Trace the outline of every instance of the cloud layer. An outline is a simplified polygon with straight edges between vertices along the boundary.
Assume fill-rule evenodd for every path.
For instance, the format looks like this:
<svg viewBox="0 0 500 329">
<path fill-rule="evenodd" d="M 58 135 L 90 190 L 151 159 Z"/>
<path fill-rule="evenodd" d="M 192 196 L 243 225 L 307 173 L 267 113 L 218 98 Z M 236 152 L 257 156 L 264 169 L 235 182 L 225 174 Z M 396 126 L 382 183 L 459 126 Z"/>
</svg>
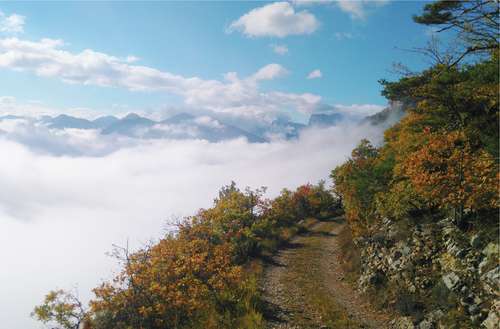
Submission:
<svg viewBox="0 0 500 329">
<path fill-rule="evenodd" d="M 128 239 L 134 248 L 152 238 L 158 238 L 175 215 L 189 215 L 198 208 L 209 206 L 219 187 L 234 180 L 241 186 L 269 186 L 269 196 L 275 195 L 284 187 L 293 188 L 300 184 L 326 178 L 333 167 L 344 160 L 352 148 L 362 138 L 367 137 L 378 140 L 381 132 L 372 127 L 340 126 L 327 129 L 305 131 L 298 140 L 258 144 L 251 144 L 242 139 L 218 143 L 188 140 L 184 141 L 161 140 L 142 142 L 101 157 L 58 157 L 36 153 L 18 143 L 0 138 L 0 148 L 10 159 L 0 163 L 0 206 L 2 265 L 10 271 L 0 271 L 0 303 L 4 308 L 0 316 L 0 322 L 8 329 L 33 329 L 38 327 L 27 317 L 32 307 L 42 299 L 44 293 L 53 288 L 71 288 L 77 283 L 83 299 L 88 299 L 90 289 L 102 279 L 109 277 L 115 263 L 103 254 L 110 250 L 113 243 L 124 245 Z M 87 148 L 103 147 L 91 136 L 87 136 Z M 12 296 L 16 296 L 16 303 L 12 302 Z"/>
</svg>

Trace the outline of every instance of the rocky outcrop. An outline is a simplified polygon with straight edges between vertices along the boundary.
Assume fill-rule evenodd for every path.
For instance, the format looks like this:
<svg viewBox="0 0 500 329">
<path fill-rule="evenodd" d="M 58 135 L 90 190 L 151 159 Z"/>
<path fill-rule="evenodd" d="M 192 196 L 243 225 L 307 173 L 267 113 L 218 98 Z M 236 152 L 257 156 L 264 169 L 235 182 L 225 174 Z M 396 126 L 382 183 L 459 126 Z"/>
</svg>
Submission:
<svg viewBox="0 0 500 329">
<path fill-rule="evenodd" d="M 500 328 L 500 286 L 499 246 L 496 241 L 488 243 L 481 234 L 468 235 L 459 230 L 448 218 L 436 223 L 409 225 L 384 219 L 372 232 L 369 237 L 362 238 L 355 241 L 361 252 L 361 274 L 358 281 L 359 289 L 368 294 L 384 295 L 386 305 L 397 309 L 403 316 L 390 323 L 393 329 L 405 328 L 420 329 L 449 328 L 454 326 L 453 321 L 460 321 L 463 328 Z"/>
</svg>

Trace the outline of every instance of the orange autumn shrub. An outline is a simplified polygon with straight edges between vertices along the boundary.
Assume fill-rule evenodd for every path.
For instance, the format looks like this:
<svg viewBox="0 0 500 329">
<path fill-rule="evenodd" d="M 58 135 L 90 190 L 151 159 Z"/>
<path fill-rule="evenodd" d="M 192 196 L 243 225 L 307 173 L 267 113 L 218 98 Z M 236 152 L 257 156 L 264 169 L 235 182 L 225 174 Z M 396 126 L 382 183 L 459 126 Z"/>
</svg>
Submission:
<svg viewBox="0 0 500 329">
<path fill-rule="evenodd" d="M 465 211 L 476 211 L 487 208 L 494 208 L 498 206 L 498 167 L 491 155 L 482 149 L 473 150 L 465 135 L 457 130 L 449 133 L 428 133 L 428 143 L 419 150 L 411 154 L 403 164 L 404 170 L 416 191 L 431 203 L 442 208 L 453 208 L 460 215 Z"/>
<path fill-rule="evenodd" d="M 225 320 L 217 316 L 222 313 L 220 307 L 230 311 L 237 302 L 240 291 L 238 287 L 243 280 L 241 267 L 233 264 L 231 258 L 231 246 L 227 243 L 214 245 L 205 239 L 185 239 L 165 238 L 154 246 L 126 256 L 123 270 L 115 278 L 112 282 L 105 283 L 94 290 L 96 297 L 91 303 L 91 308 L 101 326 L 105 323 L 113 324 L 113 328 L 136 328 L 140 329 L 169 328 L 189 328 L 201 323 L 217 325 Z"/>
</svg>

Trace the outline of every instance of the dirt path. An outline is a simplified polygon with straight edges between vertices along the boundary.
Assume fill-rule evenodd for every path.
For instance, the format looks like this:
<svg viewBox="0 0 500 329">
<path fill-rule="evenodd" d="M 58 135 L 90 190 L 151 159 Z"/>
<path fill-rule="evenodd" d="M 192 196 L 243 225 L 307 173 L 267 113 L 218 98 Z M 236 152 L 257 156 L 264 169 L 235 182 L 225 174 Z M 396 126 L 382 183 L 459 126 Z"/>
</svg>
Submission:
<svg viewBox="0 0 500 329">
<path fill-rule="evenodd" d="M 307 234 L 295 238 L 288 247 L 280 251 L 270 262 L 264 272 L 263 282 L 264 296 L 269 309 L 265 315 L 267 322 L 267 328 L 299 329 L 306 328 L 353 328 L 364 328 L 381 329 L 386 328 L 389 321 L 388 316 L 376 312 L 348 283 L 344 282 L 344 275 L 338 261 L 339 253 L 339 248 L 336 236 L 344 226 L 343 221 L 339 220 L 320 222 L 313 226 Z"/>
</svg>

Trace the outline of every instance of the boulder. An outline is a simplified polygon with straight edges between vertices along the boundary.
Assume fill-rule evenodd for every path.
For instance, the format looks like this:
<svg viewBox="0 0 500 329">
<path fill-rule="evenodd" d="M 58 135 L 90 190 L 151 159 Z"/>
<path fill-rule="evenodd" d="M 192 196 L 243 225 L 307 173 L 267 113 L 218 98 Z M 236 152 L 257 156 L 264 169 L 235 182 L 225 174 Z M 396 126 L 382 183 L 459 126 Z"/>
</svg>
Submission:
<svg viewBox="0 0 500 329">
<path fill-rule="evenodd" d="M 458 275 L 453 272 L 451 272 L 442 276 L 442 279 L 446 287 L 450 290 L 455 290 L 458 286 L 460 282 L 460 277 L 459 279 Z"/>
<path fill-rule="evenodd" d="M 418 328 L 419 329 L 433 329 L 434 327 L 433 323 L 430 321 L 426 319 L 423 320 L 423 321 L 419 323 Z"/>
<path fill-rule="evenodd" d="M 499 295 L 500 272 L 500 265 L 495 268 L 487 272 L 481 276 L 481 280 L 483 285 L 483 288 L 490 294 L 495 295 Z"/>
<path fill-rule="evenodd" d="M 401 247 L 401 251 L 400 251 L 403 256 L 408 256 L 410 254 L 411 250 L 409 246 L 405 245 L 402 249 Z"/>
<path fill-rule="evenodd" d="M 439 309 L 437 309 L 427 314 L 426 317 L 427 320 L 434 323 L 439 321 L 439 319 L 440 319 L 444 316 L 444 312 Z"/>
<path fill-rule="evenodd" d="M 489 258 L 499 253 L 499 245 L 495 243 L 491 242 L 482 250 L 482 252 L 485 256 Z"/>
<path fill-rule="evenodd" d="M 474 234 L 470 239 L 470 244 L 473 248 L 478 249 L 483 245 L 483 241 L 482 237 L 478 234 Z"/>
<path fill-rule="evenodd" d="M 490 265 L 495 265 L 498 263 L 499 251 L 499 245 L 495 243 L 489 243 L 481 252 L 484 256 L 478 266 L 479 274 L 482 275 L 484 271 L 487 271 L 490 267 L 491 269 Z"/>
<path fill-rule="evenodd" d="M 491 310 L 488 315 L 488 316 L 482 323 L 483 326 L 487 329 L 498 329 L 500 326 L 500 320 L 498 314 L 499 313 L 495 310 Z"/>
<path fill-rule="evenodd" d="M 484 271 L 484 269 L 488 266 L 489 262 L 490 261 L 486 258 L 485 258 L 479 263 L 478 267 L 478 271 L 479 275 L 482 275 Z"/>
<path fill-rule="evenodd" d="M 467 309 L 469 313 L 469 314 L 474 315 L 478 314 L 480 311 L 480 310 L 479 306 L 475 304 L 470 304 L 472 305 L 469 305 Z"/>
</svg>

